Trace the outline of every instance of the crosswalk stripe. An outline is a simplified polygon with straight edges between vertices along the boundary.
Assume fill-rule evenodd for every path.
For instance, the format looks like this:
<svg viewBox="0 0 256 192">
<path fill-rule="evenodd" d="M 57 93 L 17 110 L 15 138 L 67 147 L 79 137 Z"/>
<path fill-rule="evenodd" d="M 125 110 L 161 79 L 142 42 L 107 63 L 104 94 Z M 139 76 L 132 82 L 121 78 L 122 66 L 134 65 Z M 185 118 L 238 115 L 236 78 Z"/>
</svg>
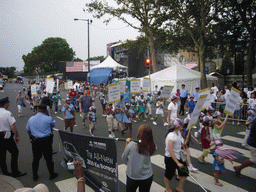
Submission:
<svg viewBox="0 0 256 192">
<path fill-rule="evenodd" d="M 233 185 L 221 180 L 220 182 L 223 184 L 223 187 L 219 187 L 214 184 L 214 177 L 199 171 L 195 172 L 197 173 L 190 173 L 203 187 L 207 185 L 206 189 L 212 191 L 217 192 L 217 191 L 221 192 L 225 191 L 226 192 L 245 192 L 247 191 L 243 189 Z M 164 156 L 160 155 L 156 155 L 151 157 L 151 162 L 157 166 L 162 168 L 165 169 L 164 160 Z M 193 183 L 198 184 L 191 178 L 189 177 L 186 179 Z"/>
<path fill-rule="evenodd" d="M 250 158 L 250 151 L 243 149 L 235 147 L 228 145 L 227 146 L 224 142 L 224 146 L 228 148 L 234 149 L 242 153 L 244 157 Z"/>
<path fill-rule="evenodd" d="M 251 167 L 247 169 L 243 169 L 242 173 L 243 175 L 251 178 L 256 179 L 256 168 Z M 234 170 L 233 166 L 236 166 L 241 164 L 236 162 L 233 162 L 233 164 L 229 163 L 231 162 L 226 161 L 225 164 L 226 169 L 231 171 L 234 172 Z M 192 157 L 196 158 L 203 153 L 202 152 L 202 151 L 197 150 L 192 148 L 190 148 L 191 156 Z M 205 160 L 206 162 L 212 164 L 209 166 L 212 166 L 214 159 L 212 155 L 209 155 Z"/>
<path fill-rule="evenodd" d="M 77 192 L 77 180 L 74 176 L 73 178 L 68 179 L 56 182 L 55 183 L 55 184 L 61 192 Z M 85 187 L 85 191 L 88 192 L 94 192 L 94 190 L 88 186 L 86 184 Z"/>
<path fill-rule="evenodd" d="M 223 139 L 235 142 L 242 144 L 244 139 L 239 138 L 231 136 L 223 136 L 222 139 Z"/>
<path fill-rule="evenodd" d="M 120 164 L 122 165 L 118 165 L 118 177 L 119 181 L 120 181 L 125 184 L 126 184 L 126 167 L 128 167 L 124 164 Z M 157 183 L 153 181 L 151 187 L 151 191 L 163 191 L 166 189 Z"/>
<path fill-rule="evenodd" d="M 246 132 L 244 130 L 243 132 L 239 132 L 236 134 L 242 135 L 246 135 Z"/>
</svg>

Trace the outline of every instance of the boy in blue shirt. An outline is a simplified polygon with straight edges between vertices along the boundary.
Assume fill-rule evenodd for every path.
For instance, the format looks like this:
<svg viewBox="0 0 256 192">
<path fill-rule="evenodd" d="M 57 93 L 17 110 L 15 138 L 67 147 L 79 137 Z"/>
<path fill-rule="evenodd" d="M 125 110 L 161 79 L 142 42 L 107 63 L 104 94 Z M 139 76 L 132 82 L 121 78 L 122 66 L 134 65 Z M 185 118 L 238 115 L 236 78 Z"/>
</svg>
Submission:
<svg viewBox="0 0 256 192">
<path fill-rule="evenodd" d="M 73 127 L 75 124 L 75 118 L 76 120 L 75 113 L 75 109 L 73 105 L 73 104 L 70 103 L 70 99 L 68 97 L 66 100 L 66 105 L 65 103 L 62 109 L 63 115 L 63 119 L 65 123 L 65 129 L 64 127 L 65 131 L 66 131 L 68 127 L 70 127 L 70 131 L 73 132 Z"/>
<path fill-rule="evenodd" d="M 194 96 L 191 95 L 190 98 L 189 102 L 187 104 L 188 110 L 188 114 L 191 115 L 192 114 L 196 104 L 194 101 Z"/>
</svg>

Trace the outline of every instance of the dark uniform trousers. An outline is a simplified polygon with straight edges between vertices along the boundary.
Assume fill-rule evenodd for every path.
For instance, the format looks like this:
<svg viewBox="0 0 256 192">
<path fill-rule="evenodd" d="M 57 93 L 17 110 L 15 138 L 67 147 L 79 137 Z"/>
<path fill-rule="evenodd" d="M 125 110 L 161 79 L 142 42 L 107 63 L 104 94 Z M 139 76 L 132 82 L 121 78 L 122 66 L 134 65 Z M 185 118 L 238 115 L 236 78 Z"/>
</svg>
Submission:
<svg viewBox="0 0 256 192">
<path fill-rule="evenodd" d="M 188 97 L 183 98 L 182 96 L 181 99 L 181 103 L 179 115 L 180 114 L 182 113 L 183 116 L 184 114 L 184 108 L 187 98 Z"/>
<path fill-rule="evenodd" d="M 50 175 L 54 174 L 54 164 L 52 158 L 52 145 L 53 137 L 51 136 L 43 138 L 35 138 L 35 137 L 31 140 L 32 146 L 33 160 L 32 164 L 33 176 L 37 176 L 39 165 L 40 159 L 42 158 L 42 154 L 43 155 L 47 165 L 48 170 L 50 174 Z"/>
<path fill-rule="evenodd" d="M 11 155 L 11 169 L 13 174 L 17 173 L 18 171 L 18 156 L 19 152 L 16 144 L 13 138 L 13 132 L 9 139 L 4 139 L 5 133 L 6 132 L 0 132 L 0 163 L 1 169 L 3 174 L 7 174 L 8 173 L 7 169 L 6 160 L 6 152 L 9 151 Z"/>
</svg>

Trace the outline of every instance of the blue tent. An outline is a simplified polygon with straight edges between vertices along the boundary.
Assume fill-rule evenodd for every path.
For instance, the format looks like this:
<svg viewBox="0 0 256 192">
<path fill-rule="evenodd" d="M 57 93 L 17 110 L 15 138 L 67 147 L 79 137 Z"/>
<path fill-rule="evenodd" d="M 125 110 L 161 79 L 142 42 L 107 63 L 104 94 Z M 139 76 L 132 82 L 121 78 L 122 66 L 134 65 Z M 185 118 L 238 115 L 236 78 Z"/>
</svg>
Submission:
<svg viewBox="0 0 256 192">
<path fill-rule="evenodd" d="M 113 70 L 112 68 L 94 68 L 96 69 L 92 69 L 90 73 L 90 83 L 92 83 L 92 81 L 95 85 L 100 86 L 101 81 L 102 82 L 105 83 L 106 86 L 108 83 L 108 81 Z"/>
</svg>

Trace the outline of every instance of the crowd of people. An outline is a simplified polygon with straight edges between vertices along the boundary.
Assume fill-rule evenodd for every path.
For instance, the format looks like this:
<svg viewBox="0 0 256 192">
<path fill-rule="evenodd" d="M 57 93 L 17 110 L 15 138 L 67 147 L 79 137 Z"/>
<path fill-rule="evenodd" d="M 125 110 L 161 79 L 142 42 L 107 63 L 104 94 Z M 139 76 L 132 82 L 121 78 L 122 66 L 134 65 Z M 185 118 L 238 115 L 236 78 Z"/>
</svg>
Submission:
<svg viewBox="0 0 256 192">
<path fill-rule="evenodd" d="M 107 94 L 107 87 L 103 82 L 98 90 L 96 85 L 84 82 L 77 85 L 69 91 L 67 91 L 64 98 L 56 86 L 51 94 L 45 91 L 46 86 L 42 83 L 37 83 L 37 95 L 31 95 L 31 87 L 18 92 L 15 103 L 18 109 L 19 118 L 23 116 L 22 108 L 29 104 L 32 110 L 38 113 L 29 119 L 26 127 L 32 145 L 33 161 L 32 165 L 33 175 L 33 180 L 37 181 L 39 177 L 38 172 L 39 162 L 43 154 L 46 161 L 48 170 L 50 175 L 49 179 L 54 179 L 59 175 L 54 172 L 54 165 L 52 158 L 53 127 L 55 126 L 55 122 L 52 118 L 52 106 L 55 113 L 63 112 L 64 130 L 70 129 L 73 133 L 73 127 L 76 123 L 76 111 L 80 113 L 83 127 L 86 128 L 87 121 L 90 134 L 94 137 L 94 132 L 97 127 L 97 117 L 100 112 L 96 113 L 95 99 L 99 99 L 102 107 L 102 116 L 106 118 L 108 128 L 109 138 L 115 138 L 114 132 L 120 130 L 122 135 L 129 131 L 129 137 L 126 141 L 126 146 L 121 159 L 127 161 L 127 180 L 126 191 L 136 191 L 137 188 L 143 188 L 143 191 L 150 191 L 150 187 L 153 180 L 153 172 L 150 158 L 156 151 L 152 130 L 150 124 L 157 125 L 157 118 L 161 116 L 163 124 L 168 130 L 165 140 L 165 163 L 166 169 L 164 177 L 164 182 L 166 186 L 166 191 L 172 191 L 169 182 L 175 175 L 179 182 L 175 189 L 178 191 L 184 191 L 183 187 L 189 172 L 199 170 L 193 166 L 190 157 L 189 144 L 192 139 L 202 146 L 202 154 L 197 160 L 203 164 L 210 153 L 210 149 L 214 151 L 224 144 L 221 138 L 222 131 L 227 121 L 227 117 L 223 120 L 223 113 L 225 106 L 225 101 L 229 98 L 230 90 L 226 87 L 220 91 L 213 83 L 211 89 L 212 103 L 201 114 L 199 118 L 199 130 L 200 140 L 193 136 L 187 128 L 192 113 L 199 98 L 199 87 L 196 87 L 194 92 L 190 94 L 184 83 L 176 93 L 171 95 L 169 104 L 160 97 L 162 88 L 155 87 L 154 91 L 146 93 L 142 92 L 135 94 L 130 94 L 128 87 L 126 85 L 124 93 L 121 94 L 120 101 L 113 103 L 108 103 Z M 19 140 L 17 129 L 15 127 L 15 120 L 12 114 L 7 110 L 10 102 L 8 98 L 0 99 L 0 141 L 2 146 L 1 150 L 1 167 L 3 174 L 16 177 L 25 175 L 26 173 L 20 172 L 17 167 L 18 151 L 16 144 Z M 234 118 L 246 118 L 246 136 L 242 145 L 249 148 L 251 152 L 251 158 L 245 161 L 242 165 L 234 167 L 237 176 L 242 177 L 241 170 L 246 167 L 256 163 L 256 145 L 255 141 L 256 127 L 255 111 L 256 107 L 256 93 L 250 87 L 246 95 L 243 91 L 241 97 L 241 102 L 237 102 L 237 108 L 234 114 Z M 219 181 L 219 176 L 225 173 L 224 159 L 213 152 L 214 162 L 214 172 L 215 184 L 218 186 L 224 186 Z M 136 139 L 141 142 L 131 141 L 133 123 L 140 121 L 146 122 L 148 118 L 153 123 L 149 123 L 140 125 Z M 7 149 L 12 155 L 12 174 L 8 172 L 6 164 L 6 156 L 2 154 L 6 153 Z M 164 110 L 165 104 L 168 112 L 167 121 L 165 115 Z M 233 84 L 232 86 L 239 90 L 238 84 Z M 245 110 L 245 115 L 241 117 L 242 110 Z M 151 112 L 155 109 L 155 115 Z M 185 115 L 186 109 L 187 105 L 187 115 Z M 39 119 L 42 123 L 38 124 Z M 185 152 L 186 155 L 181 155 Z"/>
</svg>

